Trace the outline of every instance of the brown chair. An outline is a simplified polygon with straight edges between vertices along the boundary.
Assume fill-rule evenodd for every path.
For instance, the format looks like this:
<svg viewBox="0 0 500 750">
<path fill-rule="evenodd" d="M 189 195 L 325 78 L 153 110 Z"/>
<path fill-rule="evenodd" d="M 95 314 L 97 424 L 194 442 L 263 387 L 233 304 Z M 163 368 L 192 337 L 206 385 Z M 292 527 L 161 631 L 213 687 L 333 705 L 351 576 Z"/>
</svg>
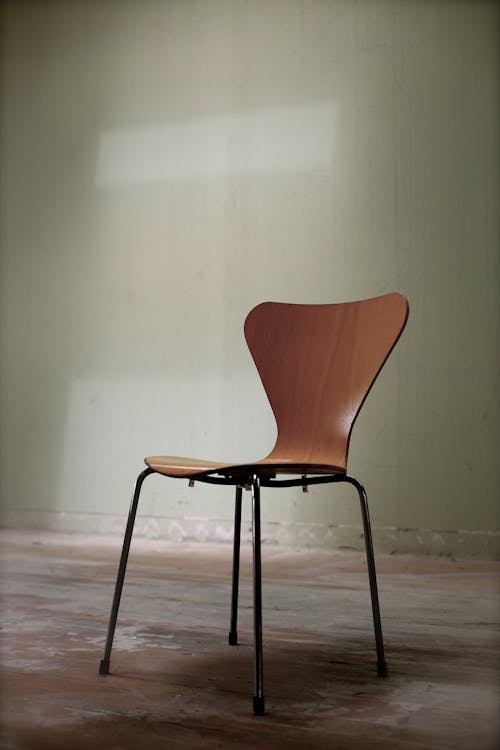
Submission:
<svg viewBox="0 0 500 750">
<path fill-rule="evenodd" d="M 117 578 L 104 655 L 100 667 L 101 675 L 109 672 L 111 651 L 121 594 L 139 496 L 144 478 L 154 473 L 196 482 L 236 486 L 231 615 L 229 644 L 237 644 L 237 612 L 242 488 L 251 488 L 253 533 L 254 639 L 254 685 L 253 710 L 257 715 L 265 712 L 263 685 L 260 503 L 260 487 L 291 487 L 347 481 L 357 489 L 361 505 L 374 624 L 378 676 L 385 676 L 387 672 L 383 644 L 374 558 L 366 493 L 360 482 L 347 474 L 347 458 L 352 427 L 370 389 L 402 332 L 408 316 L 408 301 L 397 292 L 371 299 L 352 303 L 307 305 L 265 302 L 255 307 L 245 321 L 245 336 L 275 416 L 278 430 L 275 446 L 266 458 L 250 463 L 232 464 L 181 457 L 155 456 L 144 459 L 148 468 L 139 475 L 131 503 Z M 281 475 L 291 475 L 295 478 L 276 478 Z"/>
</svg>

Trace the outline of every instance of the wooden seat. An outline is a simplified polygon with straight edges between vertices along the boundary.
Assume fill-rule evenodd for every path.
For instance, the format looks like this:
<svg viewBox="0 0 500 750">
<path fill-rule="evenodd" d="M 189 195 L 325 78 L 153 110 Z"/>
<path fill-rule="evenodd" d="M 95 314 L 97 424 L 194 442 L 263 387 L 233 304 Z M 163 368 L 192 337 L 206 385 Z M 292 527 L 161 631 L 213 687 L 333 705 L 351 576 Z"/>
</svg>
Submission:
<svg viewBox="0 0 500 750">
<path fill-rule="evenodd" d="M 241 464 L 173 456 L 152 456 L 145 459 L 147 469 L 139 475 L 130 509 L 115 590 L 105 651 L 100 669 L 101 675 L 109 672 L 112 643 L 139 496 L 143 480 L 152 473 L 195 481 L 236 486 L 230 643 L 237 643 L 237 610 L 242 487 L 250 487 L 252 494 L 254 565 L 254 713 L 264 714 L 261 602 L 260 521 L 260 488 L 302 486 L 343 481 L 352 484 L 357 490 L 361 503 L 374 623 L 378 674 L 384 676 L 386 672 L 371 532 L 366 494 L 362 484 L 347 473 L 349 443 L 354 422 L 376 378 L 404 329 L 408 314 L 408 301 L 398 292 L 362 301 L 337 304 L 304 305 L 268 302 L 258 305 L 248 315 L 245 324 L 245 336 L 276 419 L 277 435 L 275 446 L 266 458 Z"/>
</svg>

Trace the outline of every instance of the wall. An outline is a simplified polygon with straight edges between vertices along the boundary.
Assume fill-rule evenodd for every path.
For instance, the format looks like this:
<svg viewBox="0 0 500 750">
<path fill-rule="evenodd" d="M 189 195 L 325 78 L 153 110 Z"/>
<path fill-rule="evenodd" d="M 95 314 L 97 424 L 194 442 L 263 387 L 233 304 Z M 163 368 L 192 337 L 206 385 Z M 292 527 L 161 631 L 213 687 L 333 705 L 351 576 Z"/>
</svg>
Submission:
<svg viewBox="0 0 500 750">
<path fill-rule="evenodd" d="M 132 485 L 146 455 L 162 453 L 240 460 L 262 457 L 274 442 L 274 424 L 243 341 L 242 324 L 249 308 L 266 299 L 300 302 L 344 301 L 399 290 L 409 297 L 412 312 L 404 337 L 373 391 L 354 431 L 349 470 L 368 486 L 377 549 L 491 557 L 499 554 L 498 381 L 499 362 L 498 175 L 498 2 L 454 0 L 302 0 L 191 0 L 88 2 L 2 2 L 1 116 L 2 182 L 1 492 L 3 525 L 121 533 Z M 280 543 L 359 547 L 362 543 L 358 504 L 348 487 L 264 495 L 264 538 Z M 233 492 L 152 477 L 145 486 L 138 533 L 175 539 L 230 539 Z"/>
</svg>

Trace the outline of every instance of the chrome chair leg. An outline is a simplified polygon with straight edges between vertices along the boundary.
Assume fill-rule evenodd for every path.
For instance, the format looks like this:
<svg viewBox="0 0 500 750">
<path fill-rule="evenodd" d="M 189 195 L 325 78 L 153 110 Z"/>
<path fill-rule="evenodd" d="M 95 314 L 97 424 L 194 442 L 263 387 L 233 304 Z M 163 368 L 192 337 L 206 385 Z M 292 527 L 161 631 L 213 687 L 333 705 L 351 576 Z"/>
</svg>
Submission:
<svg viewBox="0 0 500 750">
<path fill-rule="evenodd" d="M 139 498 L 143 482 L 145 478 L 154 472 L 152 469 L 148 468 L 139 475 L 136 482 L 134 494 L 131 502 L 118 571 L 108 628 L 107 638 L 103 658 L 100 663 L 99 674 L 104 675 L 109 673 L 111 652 L 123 585 L 133 531 Z"/>
<path fill-rule="evenodd" d="M 251 482 L 252 498 L 252 520 L 253 542 L 253 575 L 254 597 L 254 683 L 253 710 L 256 715 L 261 715 L 265 713 L 265 703 L 263 691 L 263 661 L 262 638 L 262 591 L 261 568 L 261 531 L 260 508 L 260 481 L 258 475 L 253 475 Z"/>
<path fill-rule="evenodd" d="M 236 485 L 235 505 L 234 528 L 233 553 L 232 588 L 231 605 L 231 615 L 230 630 L 228 639 L 229 645 L 237 645 L 238 641 L 237 632 L 238 601 L 239 585 L 240 544 L 241 532 L 242 486 Z"/>
<path fill-rule="evenodd" d="M 367 497 L 366 492 L 362 484 L 357 480 L 352 477 L 346 477 L 346 480 L 355 486 L 358 492 L 360 501 L 363 523 L 366 554 L 369 578 L 376 645 L 377 661 L 377 673 L 379 677 L 387 677 L 387 665 L 385 660 L 383 640 L 376 573 L 370 521 Z"/>
</svg>

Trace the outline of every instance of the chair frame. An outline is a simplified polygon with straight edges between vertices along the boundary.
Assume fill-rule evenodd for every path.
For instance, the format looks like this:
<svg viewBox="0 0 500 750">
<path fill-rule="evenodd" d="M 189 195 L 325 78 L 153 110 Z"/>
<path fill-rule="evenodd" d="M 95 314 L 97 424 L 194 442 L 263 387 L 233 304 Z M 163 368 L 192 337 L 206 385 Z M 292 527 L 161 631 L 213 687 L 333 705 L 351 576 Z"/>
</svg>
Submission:
<svg viewBox="0 0 500 750">
<path fill-rule="evenodd" d="M 238 478 L 206 476 L 188 480 L 236 487 L 235 501 L 231 611 L 228 645 L 238 645 L 237 624 L 238 612 L 239 574 L 241 527 L 242 493 L 244 488 L 250 488 L 252 499 L 253 590 L 254 635 L 253 710 L 256 715 L 265 714 L 265 706 L 263 674 L 262 611 L 261 535 L 260 487 L 301 487 L 306 488 L 310 485 L 345 482 L 354 486 L 358 492 L 361 508 L 371 599 L 377 660 L 377 673 L 379 677 L 387 677 L 387 667 L 385 658 L 374 554 L 367 496 L 364 487 L 356 478 L 346 474 L 333 474 L 322 476 L 302 477 L 298 479 L 280 479 L 260 477 L 258 473 L 254 473 L 243 482 Z M 141 489 L 145 479 L 156 472 L 148 467 L 138 476 L 129 512 L 116 582 L 103 658 L 100 663 L 99 673 L 104 676 L 110 672 L 110 660 L 126 569 Z"/>
</svg>

